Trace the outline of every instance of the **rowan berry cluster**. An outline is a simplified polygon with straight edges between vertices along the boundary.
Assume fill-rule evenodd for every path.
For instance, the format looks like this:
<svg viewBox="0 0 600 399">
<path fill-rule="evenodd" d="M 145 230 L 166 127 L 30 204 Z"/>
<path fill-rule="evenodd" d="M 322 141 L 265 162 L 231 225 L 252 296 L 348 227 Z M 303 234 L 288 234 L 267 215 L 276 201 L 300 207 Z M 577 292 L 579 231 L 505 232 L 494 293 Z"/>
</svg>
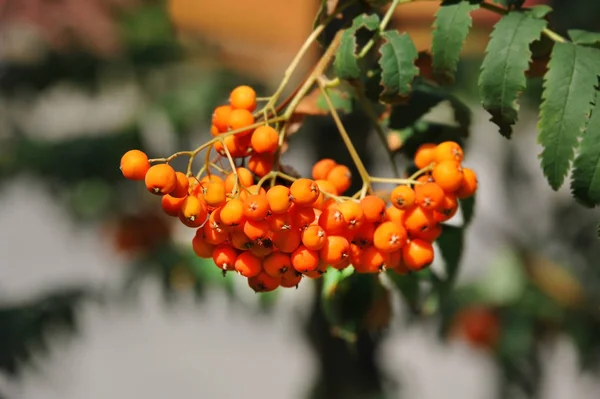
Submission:
<svg viewBox="0 0 600 399">
<path fill-rule="evenodd" d="M 239 86 L 231 92 L 229 105 L 220 105 L 214 110 L 211 132 L 214 137 L 207 145 L 207 161 L 199 175 L 177 171 L 169 164 L 170 158 L 151 160 L 140 150 L 130 150 L 120 159 L 123 176 L 132 180 L 144 180 L 148 192 L 162 196 L 162 208 L 166 214 L 178 218 L 186 226 L 197 229 L 191 245 L 200 258 L 211 258 L 223 272 L 234 271 L 247 278 L 249 286 L 257 292 L 271 291 L 279 287 L 297 287 L 303 277 L 319 278 L 331 267 L 340 270 L 352 265 L 357 273 L 377 273 L 386 268 L 403 274 L 423 269 L 433 262 L 434 252 L 432 244 L 442 231 L 442 223 L 448 220 L 458 211 L 458 199 L 473 195 L 477 187 L 476 174 L 470 169 L 461 167 L 463 152 L 458 143 L 424 144 L 416 152 L 414 162 L 420 170 L 409 179 L 372 179 L 368 184 L 386 180 L 397 183 L 387 202 L 380 196 L 362 191 L 351 197 L 343 196 L 352 184 L 350 168 L 331 159 L 322 159 L 313 165 L 311 178 L 297 178 L 280 172 L 275 156 L 280 146 L 280 132 L 266 123 L 256 124 L 252 112 L 256 107 L 256 94 L 249 86 Z M 227 168 L 208 161 L 211 150 L 216 151 L 219 161 L 227 160 Z M 243 160 L 245 166 L 236 167 L 235 160 Z M 183 153 L 193 159 L 197 152 Z"/>
</svg>

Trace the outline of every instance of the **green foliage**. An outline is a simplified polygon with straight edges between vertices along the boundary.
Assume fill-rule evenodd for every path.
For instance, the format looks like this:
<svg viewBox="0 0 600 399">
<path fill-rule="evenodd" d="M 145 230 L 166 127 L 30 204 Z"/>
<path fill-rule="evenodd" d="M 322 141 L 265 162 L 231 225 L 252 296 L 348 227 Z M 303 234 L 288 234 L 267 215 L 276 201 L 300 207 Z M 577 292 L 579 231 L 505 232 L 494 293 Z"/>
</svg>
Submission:
<svg viewBox="0 0 600 399">
<path fill-rule="evenodd" d="M 476 198 L 476 194 L 468 198 L 459 200 L 459 205 L 462 212 L 463 220 L 463 224 L 466 228 L 470 224 L 473 218 Z"/>
<path fill-rule="evenodd" d="M 419 72 L 418 68 L 413 64 L 418 57 L 418 52 L 410 36 L 406 33 L 400 34 L 394 30 L 383 32 L 382 36 L 384 41 L 380 49 L 381 57 L 379 61 L 382 70 L 381 79 L 381 83 L 383 90 L 380 96 L 382 101 L 392 103 L 398 101 L 399 98 L 403 98 L 408 96 L 410 92 L 412 82 Z"/>
<path fill-rule="evenodd" d="M 575 45 L 571 43 L 556 43 L 551 55 L 549 69 L 544 78 L 543 102 L 540 111 L 540 119 L 538 124 L 539 134 L 538 140 L 544 149 L 541 155 L 541 164 L 545 175 L 551 187 L 556 190 L 562 185 L 574 156 L 574 151 L 578 145 L 578 140 L 586 126 L 595 95 L 600 63 L 600 50 Z"/>
<path fill-rule="evenodd" d="M 600 205 L 600 105 L 597 103 L 592 112 L 586 131 L 580 144 L 581 149 L 573 164 L 573 169 L 571 185 L 571 189 L 574 196 L 579 202 L 586 206 L 591 207 Z"/>
<path fill-rule="evenodd" d="M 343 32 L 333 65 L 337 76 L 341 79 L 351 80 L 360 78 L 361 71 L 356 52 L 357 48 L 357 40 L 356 35 L 359 30 L 363 28 L 369 31 L 373 31 L 377 29 L 379 25 L 379 17 L 375 14 L 361 14 L 354 19 L 351 27 L 347 29 Z"/>
<path fill-rule="evenodd" d="M 569 36 L 574 43 L 581 45 L 587 45 L 596 47 L 600 46 L 600 33 L 595 32 L 591 32 L 580 30 L 574 29 L 576 30 L 569 30 L 568 33 Z"/>
<path fill-rule="evenodd" d="M 517 8 L 515 9 L 521 8 L 525 1 L 526 0 L 492 0 L 493 2 L 501 5 L 507 8 Z"/>
<path fill-rule="evenodd" d="M 351 113 L 353 109 L 353 99 L 350 93 L 348 91 L 335 87 L 337 88 L 330 88 L 326 89 L 333 104 L 335 109 L 343 113 Z M 321 110 L 326 111 L 330 110 L 325 100 L 323 93 L 320 93 L 317 99 L 317 107 Z"/>
<path fill-rule="evenodd" d="M 479 8 L 478 4 L 473 5 L 467 2 L 461 2 L 454 4 L 441 6 L 435 16 L 436 18 L 433 27 L 432 55 L 434 72 L 440 81 L 449 82 L 453 82 L 459 59 L 460 52 L 464 42 L 472 25 L 472 19 L 470 13 Z"/>
<path fill-rule="evenodd" d="M 412 311 L 416 313 L 420 309 L 421 295 L 420 281 L 418 275 L 413 273 L 404 275 L 402 275 L 393 270 L 387 270 L 386 274 L 398 289 L 400 293 Z"/>
<path fill-rule="evenodd" d="M 546 26 L 546 21 L 535 17 L 530 12 L 512 12 L 503 17 L 495 26 L 486 50 L 486 55 L 482 64 L 479 82 L 480 94 L 483 106 L 492 116 L 491 121 L 498 125 L 503 136 L 510 137 L 512 133 L 512 125 L 517 121 L 519 106 L 517 101 L 520 94 L 526 87 L 526 79 L 525 72 L 528 68 L 532 53 L 529 47 L 532 42 L 540 37 L 541 32 Z"/>
<path fill-rule="evenodd" d="M 442 233 L 436 241 L 445 264 L 446 274 L 446 281 L 450 283 L 454 281 L 458 272 L 461 258 L 462 257 L 464 242 L 464 228 L 448 225 L 444 225 L 443 228 Z"/>
</svg>

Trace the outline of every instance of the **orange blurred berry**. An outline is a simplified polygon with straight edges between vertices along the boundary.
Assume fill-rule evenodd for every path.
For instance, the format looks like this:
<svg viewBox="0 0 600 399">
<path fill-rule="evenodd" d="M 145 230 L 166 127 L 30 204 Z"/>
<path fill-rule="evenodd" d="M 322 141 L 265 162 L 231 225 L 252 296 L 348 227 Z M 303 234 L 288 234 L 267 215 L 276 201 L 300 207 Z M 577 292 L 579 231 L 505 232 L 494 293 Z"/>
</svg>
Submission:
<svg viewBox="0 0 600 399">
<path fill-rule="evenodd" d="M 414 190 L 415 194 L 415 203 L 422 208 L 431 211 L 440 209 L 445 196 L 445 191 L 436 183 L 427 183 L 416 186 Z"/>
<path fill-rule="evenodd" d="M 173 197 L 178 198 L 183 198 L 188 195 L 189 187 L 189 179 L 184 173 L 177 171 L 176 174 L 176 186 L 174 190 L 169 194 Z"/>
<path fill-rule="evenodd" d="M 237 257 L 234 264 L 235 270 L 243 276 L 248 278 L 256 276 L 262 271 L 262 260 L 248 251 L 240 253 Z"/>
<path fill-rule="evenodd" d="M 435 161 L 435 152 L 437 145 L 430 143 L 425 143 L 420 146 L 417 150 L 414 156 L 414 162 L 416 167 L 420 169 L 425 168 Z"/>
<path fill-rule="evenodd" d="M 185 199 L 186 198 L 175 198 L 168 194 L 161 197 L 161 206 L 164 212 L 168 215 L 173 217 L 177 217 L 179 215 L 181 207 Z"/>
<path fill-rule="evenodd" d="M 434 250 L 431 243 L 424 240 L 415 238 L 409 241 L 402 249 L 402 257 L 404 263 L 409 270 L 418 271 L 430 265 L 434 259 Z"/>
<path fill-rule="evenodd" d="M 263 177 L 273 170 L 274 163 L 275 159 L 273 154 L 267 153 L 261 154 L 252 154 L 249 159 L 247 166 L 249 170 L 259 177 Z"/>
<path fill-rule="evenodd" d="M 456 196 L 460 199 L 464 199 L 473 196 L 477 189 L 478 185 L 477 175 L 472 169 L 468 168 L 463 168 L 463 180 L 460 187 L 456 192 Z"/>
<path fill-rule="evenodd" d="M 280 277 L 286 274 L 288 270 L 293 269 L 289 254 L 278 251 L 279 252 L 274 252 L 268 256 L 263 260 L 263 268 L 265 272 L 269 275 L 273 277 Z"/>
<path fill-rule="evenodd" d="M 436 165 L 432 172 L 432 175 L 436 183 L 446 192 L 455 192 L 460 188 L 463 180 L 463 171 L 460 163 L 453 161 L 442 161 Z"/>
<path fill-rule="evenodd" d="M 258 293 L 271 292 L 278 288 L 280 283 L 280 279 L 270 276 L 263 271 L 255 276 L 248 278 L 248 286 Z"/>
<path fill-rule="evenodd" d="M 251 112 L 245 109 L 233 109 L 229 115 L 228 124 L 228 130 L 232 131 L 245 128 L 246 127 L 252 125 L 255 121 L 254 117 Z M 252 134 L 253 129 L 248 129 L 236 134 L 238 136 L 244 136 Z"/>
<path fill-rule="evenodd" d="M 198 257 L 202 258 L 207 259 L 212 257 L 215 246 L 205 241 L 202 234 L 202 230 L 199 230 L 192 240 L 192 248 L 194 252 Z"/>
<path fill-rule="evenodd" d="M 216 266 L 225 271 L 230 270 L 235 270 L 235 263 L 238 256 L 238 251 L 229 244 L 219 244 L 214 248 L 212 256 L 214 262 Z"/>
<path fill-rule="evenodd" d="M 451 141 L 447 141 L 439 144 L 435 149 L 435 162 L 440 163 L 446 161 L 454 161 L 460 163 L 463 161 L 464 154 L 462 148 L 458 143 Z"/>
<path fill-rule="evenodd" d="M 252 112 L 255 110 L 257 105 L 256 100 L 256 93 L 254 89 L 249 86 L 245 85 L 240 85 L 233 89 L 230 94 L 229 98 L 229 102 L 231 106 L 235 109 L 243 109 Z"/>
<path fill-rule="evenodd" d="M 313 165 L 312 172 L 312 178 L 315 180 L 326 180 L 329 173 L 337 164 L 336 160 L 325 158 L 318 161 Z"/>
<path fill-rule="evenodd" d="M 143 152 L 139 150 L 128 150 L 122 157 L 120 163 L 120 168 L 122 173 L 124 177 L 130 180 L 139 181 L 144 180 L 147 173 L 151 166 L 149 162 L 148 156 Z"/>
<path fill-rule="evenodd" d="M 341 195 L 350 188 L 351 184 L 352 175 L 350 170 L 347 166 L 343 165 L 336 165 L 331 169 L 327 175 L 326 180 L 330 181 L 336 188 L 337 192 Z"/>
<path fill-rule="evenodd" d="M 212 124 L 221 132 L 226 132 L 228 128 L 229 119 L 233 108 L 229 105 L 222 105 L 215 108 L 212 117 Z"/>
</svg>

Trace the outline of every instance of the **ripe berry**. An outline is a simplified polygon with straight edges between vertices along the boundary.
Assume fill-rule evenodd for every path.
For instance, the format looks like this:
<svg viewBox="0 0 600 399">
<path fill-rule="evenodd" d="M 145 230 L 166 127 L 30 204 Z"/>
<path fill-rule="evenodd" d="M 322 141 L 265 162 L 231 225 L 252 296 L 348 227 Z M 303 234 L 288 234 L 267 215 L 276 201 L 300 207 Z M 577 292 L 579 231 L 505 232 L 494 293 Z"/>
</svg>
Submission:
<svg viewBox="0 0 600 399">
<path fill-rule="evenodd" d="M 279 214 L 287 212 L 290 208 L 292 204 L 292 201 L 290 197 L 290 190 L 288 187 L 281 185 L 275 185 L 269 189 L 266 193 L 266 199 L 268 203 L 269 208 L 272 214 Z"/>
<path fill-rule="evenodd" d="M 303 228 L 309 225 L 314 222 L 316 217 L 314 208 L 308 207 L 303 207 L 295 204 L 291 207 L 289 212 L 291 216 L 293 226 L 299 228 Z"/>
<path fill-rule="evenodd" d="M 279 143 L 279 134 L 274 128 L 270 126 L 264 125 L 256 128 L 252 134 L 250 143 L 253 150 L 257 153 L 276 153 Z"/>
<path fill-rule="evenodd" d="M 248 161 L 247 165 L 249 170 L 259 177 L 263 177 L 272 171 L 274 163 L 274 158 L 273 154 L 267 153 L 261 154 L 252 154 Z"/>
<path fill-rule="evenodd" d="M 463 151 L 461 147 L 458 143 L 451 141 L 447 141 L 439 144 L 435 149 L 434 155 L 436 163 L 440 163 L 446 161 L 454 161 L 459 163 L 462 162 L 464 156 Z"/>
<path fill-rule="evenodd" d="M 319 188 L 315 181 L 310 179 L 304 178 L 300 178 L 292 183 L 290 187 L 290 193 L 292 197 L 292 201 L 296 204 L 300 206 L 309 206 L 315 203 L 319 196 L 320 192 Z"/>
<path fill-rule="evenodd" d="M 210 183 L 217 183 L 224 184 L 224 180 L 220 177 L 217 175 L 211 173 L 210 175 L 205 175 L 200 181 L 204 188 Z"/>
<path fill-rule="evenodd" d="M 434 217 L 437 222 L 443 222 L 448 220 L 452 218 L 456 213 L 459 205 L 456 196 L 453 194 L 449 193 L 444 196 L 439 209 L 434 213 Z"/>
<path fill-rule="evenodd" d="M 327 158 L 325 158 L 318 161 L 313 165 L 312 172 L 312 178 L 315 180 L 326 180 L 329 173 L 337 164 L 335 160 Z"/>
<path fill-rule="evenodd" d="M 251 253 L 247 251 L 240 253 L 237 257 L 234 264 L 235 270 L 243 276 L 248 278 L 256 276 L 262 271 L 262 260 Z"/>
<path fill-rule="evenodd" d="M 326 180 L 330 181 L 336 188 L 338 194 L 342 194 L 350 188 L 352 175 L 350 170 L 347 166 L 343 165 L 336 165 L 331 169 L 327 175 Z"/>
<path fill-rule="evenodd" d="M 338 194 L 335 186 L 328 180 L 319 179 L 315 181 L 319 189 L 320 193 L 318 198 L 312 206 L 318 209 L 322 209 L 323 205 L 328 198 L 325 194 L 336 195 Z"/>
<path fill-rule="evenodd" d="M 234 266 L 239 253 L 229 244 L 220 244 L 214 248 L 212 257 L 214 262 L 216 266 L 223 270 L 235 270 Z"/>
<path fill-rule="evenodd" d="M 423 232 L 432 227 L 435 223 L 433 211 L 427 210 L 417 206 L 407 211 L 406 212 L 403 219 L 403 224 L 409 234 L 417 234 Z"/>
<path fill-rule="evenodd" d="M 252 248 L 255 243 L 245 235 L 243 231 L 237 230 L 230 234 L 229 240 L 232 246 L 239 250 L 244 251 L 248 250 Z"/>
<path fill-rule="evenodd" d="M 243 231 L 246 236 L 251 240 L 255 241 L 261 239 L 266 238 L 270 231 L 268 222 L 264 220 L 255 221 L 253 220 L 246 220 L 243 227 Z"/>
<path fill-rule="evenodd" d="M 407 209 L 413 206 L 416 197 L 415 192 L 411 187 L 404 185 L 399 185 L 393 189 L 390 195 L 390 200 L 393 206 L 399 209 Z"/>
<path fill-rule="evenodd" d="M 187 196 L 181 206 L 179 217 L 183 224 L 189 227 L 198 227 L 204 223 L 208 215 L 208 212 L 205 204 L 201 200 L 194 196 Z"/>
<path fill-rule="evenodd" d="M 130 180 L 140 181 L 144 179 L 146 174 L 151 167 L 149 162 L 148 157 L 145 153 L 139 150 L 128 150 L 122 157 L 120 163 L 120 168 L 124 177 Z"/>
<path fill-rule="evenodd" d="M 229 119 L 233 108 L 229 105 L 222 105 L 217 107 L 216 107 L 213 113 L 212 118 L 212 125 L 216 126 L 220 132 L 226 132 L 228 128 Z"/>
<path fill-rule="evenodd" d="M 177 171 L 176 174 L 176 180 L 177 180 L 175 189 L 170 193 L 171 196 L 177 198 L 183 198 L 188 195 L 189 185 L 189 179 L 184 173 Z"/>
<path fill-rule="evenodd" d="M 161 197 L 161 206 L 164 212 L 168 215 L 173 217 L 177 217 L 179 215 L 181 207 L 185 199 L 186 198 L 175 198 L 168 194 Z"/>
<path fill-rule="evenodd" d="M 384 222 L 375 229 L 373 240 L 373 246 L 375 247 L 384 253 L 388 253 L 396 251 L 402 248 L 406 244 L 407 234 L 406 229 L 399 224 L 391 222 Z"/>
<path fill-rule="evenodd" d="M 243 109 L 252 112 L 256 109 L 256 93 L 254 89 L 249 86 L 245 85 L 241 85 L 233 89 L 230 94 L 229 101 L 230 105 L 235 109 Z"/>
<path fill-rule="evenodd" d="M 239 180 L 239 184 L 242 187 L 238 187 L 238 191 L 243 187 L 249 187 L 254 183 L 254 179 L 252 175 L 251 171 L 243 167 L 238 167 L 236 170 L 237 176 Z M 225 182 L 225 190 L 228 194 L 232 193 L 235 185 L 235 176 L 233 173 L 229 173 L 226 177 Z"/>
<path fill-rule="evenodd" d="M 299 231 L 295 229 L 291 230 L 282 230 L 273 232 L 272 240 L 274 245 L 282 252 L 291 253 L 298 248 L 301 243 L 301 235 Z"/>
<path fill-rule="evenodd" d="M 347 228 L 350 230 L 357 230 L 362 225 L 364 218 L 364 214 L 362 208 L 358 202 L 353 201 L 349 200 L 350 201 L 345 201 L 339 204 L 338 208 L 347 224 Z"/>
<path fill-rule="evenodd" d="M 455 192 L 460 188 L 463 180 L 463 171 L 459 162 L 455 161 L 443 161 L 438 163 L 432 171 L 432 175 L 436 183 L 446 192 Z"/>
<path fill-rule="evenodd" d="M 325 262 L 330 265 L 335 266 L 349 257 L 350 245 L 349 241 L 345 237 L 341 236 L 329 235 L 331 236 L 327 236 L 325 244 L 319 251 L 319 257 Z"/>
<path fill-rule="evenodd" d="M 226 241 L 229 237 L 228 232 L 217 224 L 213 223 L 212 224 L 210 220 L 204 224 L 201 228 L 203 232 L 204 239 L 211 244 L 218 245 Z"/>
<path fill-rule="evenodd" d="M 224 184 L 222 183 L 209 183 L 205 189 L 204 195 L 204 199 L 208 206 L 215 208 L 225 204 L 227 199 Z"/>
<path fill-rule="evenodd" d="M 250 220 L 257 221 L 263 220 L 267 215 L 269 211 L 269 204 L 266 195 L 255 194 L 257 195 L 250 195 L 245 198 L 243 202 L 243 211 L 246 218 Z"/>
<path fill-rule="evenodd" d="M 288 270 L 293 269 L 290 258 L 289 254 L 281 252 L 274 252 L 264 259 L 263 264 L 263 268 L 265 272 L 269 275 L 273 277 L 280 277 L 284 275 Z"/>
<path fill-rule="evenodd" d="M 287 212 L 285 213 L 272 214 L 267 216 L 265 220 L 269 223 L 270 229 L 274 232 L 281 230 L 291 230 L 293 222 L 291 215 Z"/>
<path fill-rule="evenodd" d="M 385 220 L 391 221 L 396 223 L 401 224 L 404 222 L 404 218 L 406 211 L 402 209 L 400 209 L 394 206 L 391 206 L 385 209 Z"/>
<path fill-rule="evenodd" d="M 445 196 L 444 190 L 436 183 L 426 183 L 421 185 L 417 185 L 414 190 L 415 194 L 415 203 L 424 209 L 431 210 L 431 211 L 440 209 Z"/>
<path fill-rule="evenodd" d="M 150 167 L 145 175 L 145 184 L 149 192 L 158 195 L 170 194 L 175 189 L 177 182 L 177 177 L 174 169 L 169 164 L 158 164 Z"/>
<path fill-rule="evenodd" d="M 385 264 L 385 254 L 374 246 L 370 246 L 363 249 L 360 255 L 360 260 L 355 267 L 356 272 L 361 273 L 376 273 L 380 272 L 383 268 Z"/>
<path fill-rule="evenodd" d="M 299 273 L 291 266 L 284 274 L 280 276 L 280 286 L 286 288 L 298 287 L 298 286 L 301 281 L 303 274 Z"/>
<path fill-rule="evenodd" d="M 339 209 L 339 205 L 333 205 L 323 210 L 318 221 L 318 225 L 324 229 L 327 234 L 331 235 L 340 234 L 344 232 L 347 224 L 342 214 Z"/>
<path fill-rule="evenodd" d="M 477 175 L 472 169 L 468 168 L 463 168 L 463 180 L 460 187 L 456 192 L 456 196 L 460 199 L 464 199 L 472 196 L 476 192 L 478 185 Z"/>
<path fill-rule="evenodd" d="M 437 223 L 424 231 L 420 232 L 412 233 L 411 235 L 413 239 L 417 239 L 416 238 L 432 243 L 442 234 L 443 228 L 441 224 Z"/>
<path fill-rule="evenodd" d="M 290 256 L 290 259 L 295 270 L 301 273 L 304 273 L 316 270 L 319 264 L 320 258 L 319 260 L 318 252 L 309 249 L 304 246 L 305 245 L 301 245 L 294 250 Z"/>
<path fill-rule="evenodd" d="M 272 277 L 267 274 L 263 271 L 255 276 L 248 278 L 248 283 L 249 287 L 253 289 L 256 292 L 269 292 L 273 291 L 279 287 L 280 280 L 278 278 Z"/>
<path fill-rule="evenodd" d="M 426 168 L 428 166 L 433 162 L 435 162 L 435 152 L 437 145 L 430 143 L 425 143 L 420 146 L 417 150 L 414 156 L 414 162 L 416 167 L 420 169 Z"/>
<path fill-rule="evenodd" d="M 250 142 L 249 136 L 230 135 L 223 138 L 224 145 L 227 150 L 232 157 L 233 158 L 238 158 L 246 156 L 249 148 Z M 227 153 L 224 149 L 223 145 L 219 140 L 214 144 L 214 148 L 216 152 L 225 157 Z"/>
<path fill-rule="evenodd" d="M 222 223 L 229 227 L 237 226 L 244 222 L 245 217 L 243 211 L 244 207 L 243 202 L 239 199 L 234 198 L 229 201 L 225 204 L 221 210 L 220 215 Z"/>
<path fill-rule="evenodd" d="M 244 128 L 253 124 L 255 120 L 254 117 L 250 111 L 243 109 L 235 109 L 230 112 L 228 123 L 228 130 L 232 131 Z M 252 133 L 252 129 L 248 129 L 236 134 L 239 136 L 244 136 L 248 135 Z"/>
<path fill-rule="evenodd" d="M 385 211 L 386 205 L 383 199 L 375 195 L 368 195 L 361 199 L 360 204 L 363 210 L 365 220 L 368 222 L 375 223 L 382 221 L 385 215 Z"/>
<path fill-rule="evenodd" d="M 311 225 L 304 229 L 301 234 L 302 244 L 307 248 L 311 250 L 317 251 L 321 249 L 326 244 L 327 236 L 323 228 L 317 225 Z"/>
<path fill-rule="evenodd" d="M 421 239 L 411 239 L 402 249 L 402 256 L 404 263 L 409 270 L 418 271 L 431 264 L 434 258 L 434 250 L 432 244 Z"/>
<path fill-rule="evenodd" d="M 212 257 L 214 248 L 215 246 L 205 241 L 202 235 L 202 231 L 198 231 L 192 240 L 192 248 L 194 252 L 198 257 L 207 259 Z"/>
</svg>

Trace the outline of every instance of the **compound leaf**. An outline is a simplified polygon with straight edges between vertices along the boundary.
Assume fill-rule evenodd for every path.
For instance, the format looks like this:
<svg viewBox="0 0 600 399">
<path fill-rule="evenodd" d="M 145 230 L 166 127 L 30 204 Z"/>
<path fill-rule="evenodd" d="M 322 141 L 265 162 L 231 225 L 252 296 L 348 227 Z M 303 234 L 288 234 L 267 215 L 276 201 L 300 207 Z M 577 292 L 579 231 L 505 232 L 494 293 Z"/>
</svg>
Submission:
<svg viewBox="0 0 600 399">
<path fill-rule="evenodd" d="M 600 205 L 600 105 L 596 104 L 594 108 L 585 133 L 580 144 L 580 151 L 574 162 L 571 184 L 572 193 L 577 200 L 585 206 L 592 207 Z"/>
<path fill-rule="evenodd" d="M 529 47 L 531 43 L 540 37 L 542 31 L 546 26 L 546 21 L 532 17 L 529 13 L 521 12 L 511 12 L 503 17 L 495 26 L 488 44 L 479 79 L 479 91 L 483 106 L 492 116 L 491 121 L 498 125 L 502 135 L 509 138 L 512 133 L 512 126 L 518 118 L 519 105 L 517 101 L 520 94 L 526 87 L 526 77 L 525 73 L 528 68 L 532 54 Z"/>
<path fill-rule="evenodd" d="M 380 20 L 376 14 L 362 14 L 354 18 L 351 28 L 350 27 L 343 32 L 333 65 L 337 76 L 341 79 L 347 80 L 351 80 L 359 78 L 361 72 L 356 53 L 357 45 L 356 34 L 358 30 L 362 28 L 373 31 L 378 28 Z"/>
<path fill-rule="evenodd" d="M 556 190 L 562 185 L 569 170 L 570 164 L 574 157 L 574 151 L 578 145 L 578 139 L 586 125 L 595 95 L 595 88 L 600 70 L 600 51 L 593 48 L 580 46 L 570 43 L 556 43 L 551 54 L 548 71 L 544 77 L 544 83 L 543 102 L 540 109 L 540 118 L 538 124 L 539 135 L 538 142 L 544 147 L 541 157 L 541 164 L 545 175 L 551 187 Z"/>
<path fill-rule="evenodd" d="M 600 33 L 596 32 L 590 32 L 583 30 L 568 30 L 568 34 L 574 43 L 582 45 L 596 46 L 600 46 Z"/>
<path fill-rule="evenodd" d="M 382 34 L 384 42 L 380 49 L 381 56 L 379 60 L 379 64 L 382 70 L 381 79 L 381 83 L 383 90 L 380 95 L 380 99 L 385 102 L 392 102 L 399 98 L 406 97 L 410 94 L 412 81 L 419 73 L 419 69 L 415 66 L 415 62 L 418 57 L 418 52 L 410 36 L 406 33 L 400 34 L 396 31 L 389 30 Z"/>
<path fill-rule="evenodd" d="M 480 8 L 478 4 L 473 5 L 467 2 L 460 2 L 456 4 L 441 6 L 437 12 L 434 24 L 432 47 L 432 53 L 434 74 L 443 82 L 453 82 L 459 59 L 459 57 L 463 44 L 472 25 L 471 11 Z"/>
</svg>

